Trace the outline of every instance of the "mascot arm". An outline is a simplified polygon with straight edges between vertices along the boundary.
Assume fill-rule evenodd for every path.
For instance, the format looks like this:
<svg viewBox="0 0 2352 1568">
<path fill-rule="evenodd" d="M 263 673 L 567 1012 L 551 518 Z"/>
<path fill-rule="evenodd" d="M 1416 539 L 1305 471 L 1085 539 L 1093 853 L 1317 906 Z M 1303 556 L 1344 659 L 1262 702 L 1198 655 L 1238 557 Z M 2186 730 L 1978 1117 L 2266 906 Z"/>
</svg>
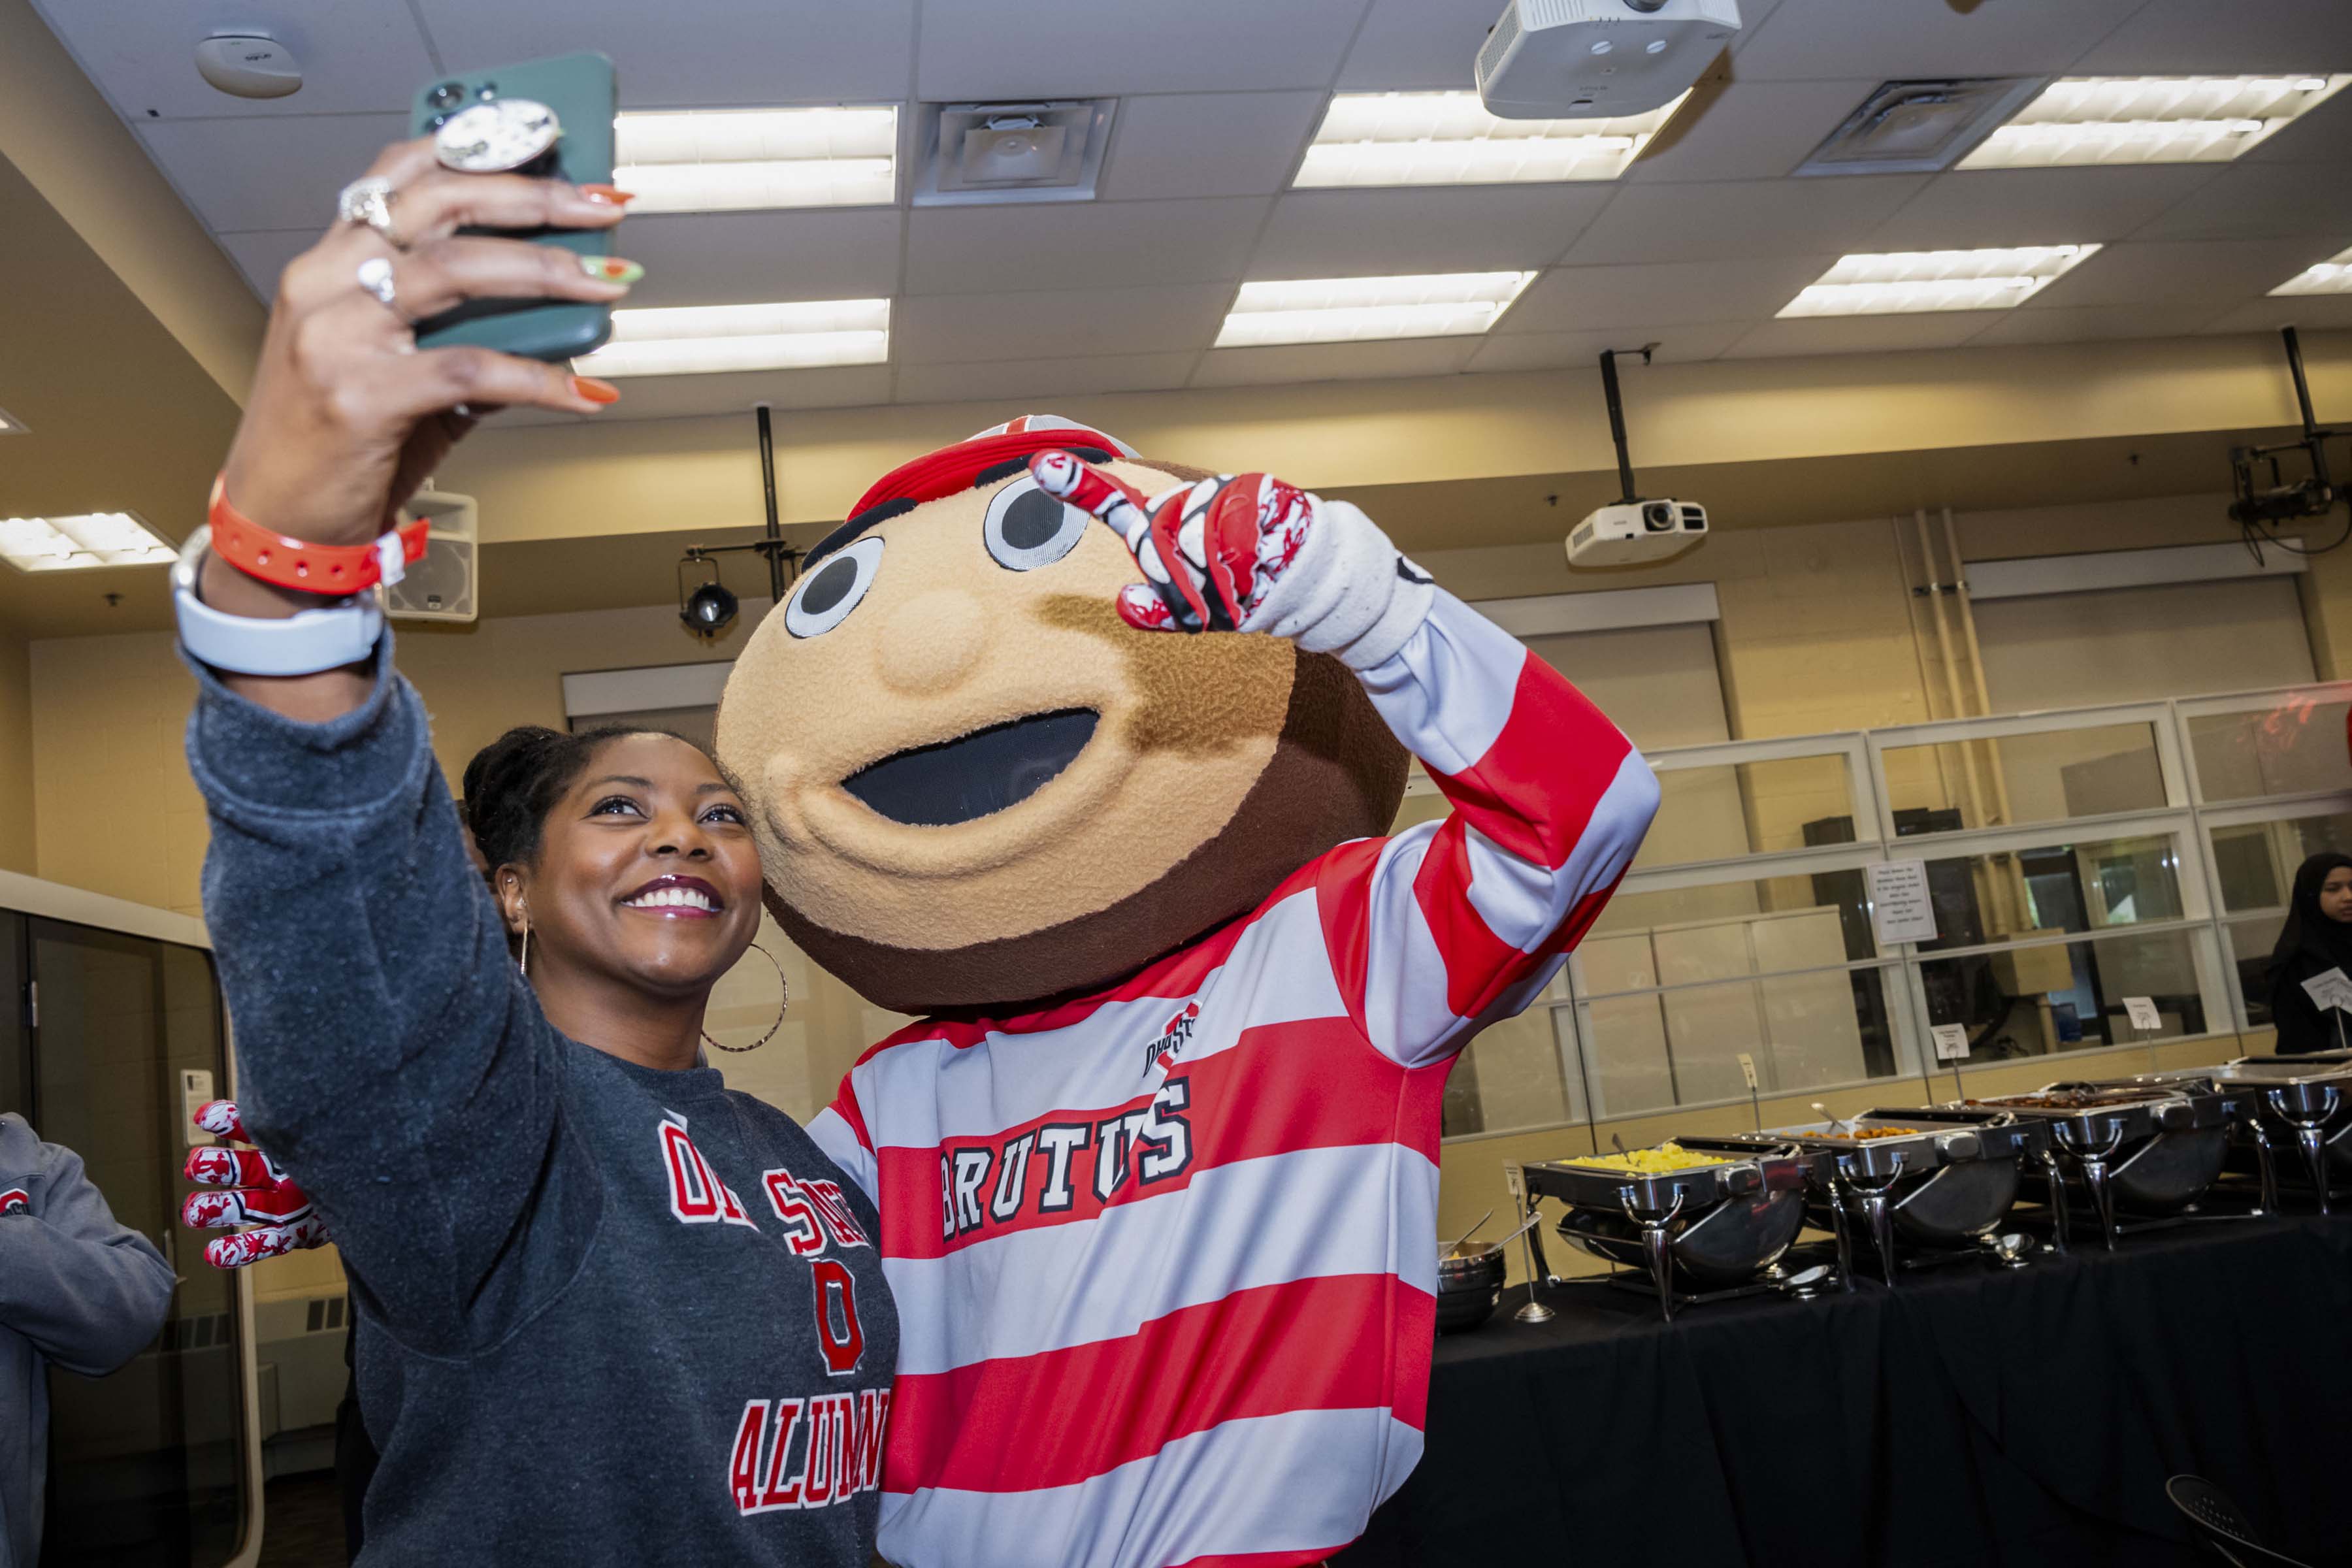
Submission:
<svg viewBox="0 0 2352 1568">
<path fill-rule="evenodd" d="M 1058 451 L 1030 460 L 1040 487 L 1091 511 L 1122 534 L 1147 580 L 1123 591 L 1118 609 L 1129 625 L 1173 632 L 1231 629 L 1285 637 L 1349 665 L 1395 735 L 1421 760 L 1455 809 L 1444 821 L 1336 849 L 1316 868 L 1318 902 L 1343 996 L 1375 1047 L 1407 1067 L 1436 1062 L 1459 1050 L 1484 1023 L 1517 1013 L 1549 980 L 1613 892 L 1658 806 L 1657 780 L 1623 734 L 1567 680 L 1500 628 L 1439 589 L 1355 506 L 1319 499 L 1264 475 L 1218 476 L 1146 500 L 1110 474 Z"/>
</svg>

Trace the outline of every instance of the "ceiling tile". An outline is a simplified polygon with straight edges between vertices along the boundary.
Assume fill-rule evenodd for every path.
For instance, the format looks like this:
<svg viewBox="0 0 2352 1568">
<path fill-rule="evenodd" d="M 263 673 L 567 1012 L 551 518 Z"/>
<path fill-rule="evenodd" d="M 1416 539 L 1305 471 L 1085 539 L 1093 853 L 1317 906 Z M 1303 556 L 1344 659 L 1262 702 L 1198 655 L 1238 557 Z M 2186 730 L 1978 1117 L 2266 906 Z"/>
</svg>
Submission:
<svg viewBox="0 0 2352 1568">
<path fill-rule="evenodd" d="M 1873 250 L 1970 248 L 2013 245 L 2109 242 L 2129 234 L 2216 177 L 2218 171 L 2207 164 L 2005 170 L 1948 173 L 1937 176 L 1868 237 Z"/>
<path fill-rule="evenodd" d="M 614 249 L 646 268 L 646 277 L 633 289 L 629 304 L 645 307 L 758 301 L 779 299 L 816 300 L 897 294 L 903 214 L 892 209 L 862 209 L 666 215 L 649 215 L 629 220 L 614 236 Z"/>
<path fill-rule="evenodd" d="M 1327 343 L 1213 350 L 1203 355 L 1191 384 L 1200 387 L 1450 374 L 1461 371 L 1481 340 L 1471 336 L 1360 342 Z"/>
<path fill-rule="evenodd" d="M 1558 257 L 1609 202 L 1613 186 L 1587 183 L 1536 185 L 1296 192 L 1281 197 L 1246 269 L 1251 279 L 1382 276 L 1452 271 L 1538 268 Z"/>
<path fill-rule="evenodd" d="M 1718 89 L 1703 85 L 1627 172 L 1627 184 L 1736 180 L 1780 177 L 1794 169 L 1879 83 L 1874 78 L 1808 82 L 1735 81 Z"/>
<path fill-rule="evenodd" d="M 1779 6 L 1742 44 L 1737 55 L 1738 77 L 1746 80 L 1871 78 L 1874 80 L 1978 75 L 2057 74 L 2142 5 L 2143 0 L 2071 0 L 2056 5 L 1969 4 L 1963 0 L 1797 0 Z"/>
<path fill-rule="evenodd" d="M 2352 89 L 2340 91 L 2320 106 L 2272 135 L 2242 156 L 2242 164 L 2336 162 L 2340 168 L 2344 161 L 2352 158 Z M 2352 62 L 2352 52 L 2347 52 L 2343 60 Z"/>
<path fill-rule="evenodd" d="M 1238 280 L 1269 203 L 1265 196 L 1162 202 L 1065 204 L 918 208 L 909 215 L 906 288 L 909 294 L 959 294 Z"/>
<path fill-rule="evenodd" d="M 116 0 L 95 5 L 80 0 L 36 0 L 49 25 L 127 120 L 222 115 L 278 119 L 322 112 L 405 111 L 412 96 L 436 70 L 415 20 L 403 0 L 353 0 L 328 6 L 288 0 L 231 5 L 205 0 Z M 202 38 L 228 32 L 262 34 L 285 45 L 303 69 L 303 87 L 283 100 L 241 100 L 215 89 L 197 74 L 193 52 Z"/>
<path fill-rule="evenodd" d="M 1500 320 L 1496 335 L 1642 327 L 1685 327 L 1695 323 L 1750 322 L 1776 312 L 1835 261 L 1833 254 L 1767 259 L 1559 268 L 1539 277 Z"/>
<path fill-rule="evenodd" d="M 2255 298 L 2342 247 L 2340 240 L 2319 237 L 2279 239 L 2142 242 L 2130 241 L 2110 246 L 2042 289 L 2020 309 L 2092 305 L 2228 303 Z"/>
<path fill-rule="evenodd" d="M 1343 65 L 1337 86 L 1343 90 L 1461 89 L 1475 86 L 1475 58 L 1506 5 L 1500 0 L 1373 0 Z"/>
<path fill-rule="evenodd" d="M 2167 74 L 2341 70 L 2352 60 L 2352 6 L 2340 0 L 2263 0 L 2254 8 L 2207 0 L 2152 0 L 2072 65 L 2071 74 Z"/>
<path fill-rule="evenodd" d="M 2000 313 L 2001 318 L 1970 341 L 1970 346 L 2186 336 L 2200 330 L 2228 307 L 2216 303 L 2014 310 Z"/>
<path fill-rule="evenodd" d="M 1625 186 L 1562 258 L 1571 266 L 1650 261 L 1692 261 L 1845 252 L 1862 248 L 1871 231 L 1923 186 L 1925 176 L 1881 176 Z"/>
<path fill-rule="evenodd" d="M 751 410 L 762 400 L 781 409 L 856 406 L 888 403 L 890 392 L 890 366 L 875 365 L 822 369 L 631 377 L 618 382 L 623 395 L 619 402 L 591 418 L 602 421 L 743 414 L 741 437 L 748 453 L 755 439 Z"/>
<path fill-rule="evenodd" d="M 845 5 L 824 0 L 763 0 L 754 6 L 737 0 L 569 0 L 562 5 L 515 4 L 512 0 L 415 0 L 444 61 L 460 70 L 587 49 L 601 50 L 617 61 L 620 100 L 625 108 L 770 105 L 811 102 L 901 100 L 907 93 L 916 0 L 861 0 Z"/>
<path fill-rule="evenodd" d="M 1003 399 L 1017 405 L 1005 416 L 1038 410 L 1031 405 L 1058 398 L 1122 392 L 1171 390 L 1185 385 L 1200 355 L 1185 353 L 1119 354 L 1091 358 L 902 366 L 898 374 L 895 400 L 899 403 L 977 402 Z"/>
<path fill-rule="evenodd" d="M 2305 234 L 2339 235 L 2352 230 L 2352 168 L 2337 163 L 2235 163 L 2220 169 L 2212 180 L 2134 233 L 2136 239 L 2240 238 Z"/>
<path fill-rule="evenodd" d="M 902 365 L 1171 352 L 1197 349 L 1212 340 L 1235 292 L 1229 284 L 1178 287 L 1052 290 L 901 300 L 894 308 L 893 356 Z"/>
<path fill-rule="evenodd" d="M 1723 358 L 1755 358 L 1954 348 L 1986 329 L 1990 311 L 1946 311 L 1912 314 L 1766 321 L 1752 329 L 1725 353 Z"/>
<path fill-rule="evenodd" d="M 1103 195 L 1120 200 L 1274 194 L 1283 187 L 1320 116 L 1327 95 L 1318 91 L 1187 94 L 1136 97 L 1121 103 L 1103 174 Z"/>
<path fill-rule="evenodd" d="M 219 235 L 215 237 L 245 276 L 257 296 L 266 302 L 275 298 L 278 277 L 289 262 L 320 237 L 321 228 L 254 231 Z"/>
<path fill-rule="evenodd" d="M 1189 0 L 1183 5 L 1105 5 L 1099 0 L 1031 0 L 1013 10 L 993 0 L 929 0 L 924 5 L 919 54 L 918 97 L 934 101 L 1323 87 L 1330 81 L 1367 0 L 1291 0 L 1274 7 L 1259 0 Z"/>
<path fill-rule="evenodd" d="M 1481 340 L 1466 368 L 1473 372 L 1504 372 L 1561 368 L 1593 369 L 1601 352 L 1609 349 L 1635 349 L 1654 342 L 1656 363 L 1686 363 L 1714 358 L 1751 328 L 1753 321 L 1727 321 L 1696 325 L 1617 328 L 1581 331 L 1492 334 Z"/>
<path fill-rule="evenodd" d="M 152 154 L 207 226 L 216 232 L 257 229 L 325 228 L 334 219 L 336 195 L 345 184 L 363 174 L 384 145 L 404 136 L 405 116 L 364 114 L 279 119 L 213 119 L 148 122 L 136 126 Z"/>
<path fill-rule="evenodd" d="M 2303 330 L 2318 331 L 2352 329 L 2352 295 L 2263 298 L 2225 312 L 2200 330 L 2203 333 L 2252 332 L 2275 333 L 2279 328 L 2293 324 Z"/>
</svg>

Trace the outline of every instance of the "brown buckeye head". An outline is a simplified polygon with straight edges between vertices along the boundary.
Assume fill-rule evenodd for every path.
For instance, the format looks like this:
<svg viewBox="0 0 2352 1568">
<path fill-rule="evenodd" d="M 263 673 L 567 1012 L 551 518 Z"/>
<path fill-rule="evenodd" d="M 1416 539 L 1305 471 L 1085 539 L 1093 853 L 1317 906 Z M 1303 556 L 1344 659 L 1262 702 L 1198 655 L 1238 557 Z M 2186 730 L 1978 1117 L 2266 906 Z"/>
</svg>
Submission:
<svg viewBox="0 0 2352 1568">
<path fill-rule="evenodd" d="M 730 676 L 718 720 L 717 752 L 751 800 L 772 911 L 803 951 L 876 1005 L 904 1012 L 987 1012 L 1103 986 L 1255 906 L 1297 868 L 1341 841 L 1387 831 L 1402 795 L 1408 760 L 1344 666 L 1262 634 L 1143 632 L 1120 620 L 1113 598 L 1139 572 L 1110 529 L 1035 489 L 1018 448 L 1026 419 L 898 469 L 810 561 L 785 603 L 758 627 Z M 1201 471 L 1134 458 L 1096 433 L 1038 421 L 1028 451 L 1065 445 L 1154 496 Z"/>
</svg>

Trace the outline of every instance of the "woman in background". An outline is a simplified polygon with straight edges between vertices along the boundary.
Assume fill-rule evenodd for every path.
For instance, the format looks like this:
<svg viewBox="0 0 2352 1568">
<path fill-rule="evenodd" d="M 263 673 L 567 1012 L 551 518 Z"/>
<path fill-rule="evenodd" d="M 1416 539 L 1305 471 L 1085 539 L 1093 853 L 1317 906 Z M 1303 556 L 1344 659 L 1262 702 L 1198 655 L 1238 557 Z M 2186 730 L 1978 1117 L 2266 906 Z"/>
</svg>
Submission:
<svg viewBox="0 0 2352 1568">
<path fill-rule="evenodd" d="M 239 1046 L 245 1124 L 301 1179 L 344 1259 L 360 1320 L 361 1405 L 382 1458 L 366 1495 L 364 1563 L 642 1563 L 865 1568 L 877 1533 L 879 1450 L 898 1333 L 865 1200 L 793 1121 L 698 1065 L 708 996 L 756 932 L 762 875 L 742 803 L 703 752 L 671 735 L 522 733 L 475 779 L 473 813 L 491 885 L 469 861 L 415 691 L 395 672 L 389 635 L 357 661 L 278 675 L 236 660 L 303 610 L 342 611 L 209 551 L 195 560 L 183 636 L 224 650 L 197 672 L 188 755 L 212 818 L 204 902 Z M 460 227 L 611 226 L 618 200 L 533 178 L 447 174 L 424 141 L 391 147 L 372 171 L 397 192 L 398 237 L 345 223 L 288 267 L 215 506 L 306 547 L 365 547 L 470 421 L 453 411 L 469 399 L 591 413 L 617 394 L 552 367 L 478 350 L 417 350 L 410 322 L 472 298 L 616 299 L 624 286 L 550 259 L 561 253 Z M 226 617 L 248 624 L 233 638 L 204 628 Z"/>
<path fill-rule="evenodd" d="M 2266 976 L 2272 1014 L 2277 1035 L 2274 1049 L 2284 1055 L 2342 1048 L 2352 1037 L 2352 1019 L 2337 1009 L 2318 1007 L 2303 984 L 2331 970 L 2352 982 L 2352 856 L 2324 851 L 2308 858 L 2296 871 L 2285 924 L 2273 949 Z"/>
</svg>

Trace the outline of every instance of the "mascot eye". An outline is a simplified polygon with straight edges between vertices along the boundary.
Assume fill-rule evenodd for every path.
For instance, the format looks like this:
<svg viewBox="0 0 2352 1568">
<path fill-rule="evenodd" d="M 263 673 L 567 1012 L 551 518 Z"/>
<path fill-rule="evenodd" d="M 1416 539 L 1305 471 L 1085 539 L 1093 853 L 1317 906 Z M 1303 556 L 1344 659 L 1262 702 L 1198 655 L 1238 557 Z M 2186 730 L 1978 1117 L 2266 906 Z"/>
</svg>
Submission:
<svg viewBox="0 0 2352 1568">
<path fill-rule="evenodd" d="M 873 584 L 883 552 L 884 540 L 877 534 L 858 539 L 825 560 L 816 570 L 801 579 L 785 603 L 785 625 L 794 637 L 813 637 L 833 629 L 855 609 Z"/>
<path fill-rule="evenodd" d="M 1083 537 L 1092 516 L 1040 490 L 1032 479 L 1024 476 L 997 493 L 989 503 L 984 524 L 984 540 L 990 554 L 999 565 L 1013 571 L 1029 571 L 1053 563 L 1067 554 Z"/>
</svg>

